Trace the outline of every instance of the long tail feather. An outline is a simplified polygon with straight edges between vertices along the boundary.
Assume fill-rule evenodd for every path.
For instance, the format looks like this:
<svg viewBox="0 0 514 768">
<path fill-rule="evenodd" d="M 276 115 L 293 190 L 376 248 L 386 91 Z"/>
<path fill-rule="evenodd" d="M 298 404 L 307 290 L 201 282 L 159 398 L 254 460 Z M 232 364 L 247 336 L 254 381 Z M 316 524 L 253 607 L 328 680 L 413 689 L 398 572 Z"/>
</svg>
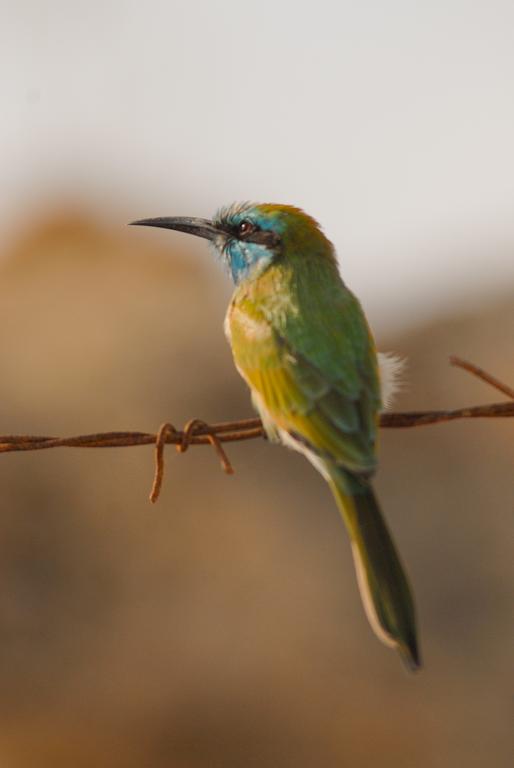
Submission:
<svg viewBox="0 0 514 768">
<path fill-rule="evenodd" d="M 330 471 L 330 485 L 340 511 L 349 531 L 359 587 L 366 614 L 373 629 L 379 638 L 388 645 L 397 647 L 409 668 L 415 670 L 421 666 L 416 633 L 415 609 L 408 581 L 370 484 L 352 476 L 338 468 Z"/>
</svg>

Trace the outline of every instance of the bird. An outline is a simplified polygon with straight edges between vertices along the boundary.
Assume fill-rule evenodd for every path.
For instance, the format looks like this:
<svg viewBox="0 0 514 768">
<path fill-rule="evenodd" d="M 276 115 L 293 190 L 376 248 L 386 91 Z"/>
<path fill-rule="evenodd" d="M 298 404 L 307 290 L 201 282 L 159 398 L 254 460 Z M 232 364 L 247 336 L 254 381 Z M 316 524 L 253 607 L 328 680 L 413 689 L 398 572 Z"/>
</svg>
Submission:
<svg viewBox="0 0 514 768">
<path fill-rule="evenodd" d="M 223 325 L 237 370 L 250 389 L 252 402 L 261 418 L 267 437 L 303 454 L 327 482 L 349 534 L 359 590 L 367 618 L 378 639 L 398 651 L 409 670 L 421 667 L 415 608 L 410 584 L 373 490 L 372 478 L 377 467 L 377 436 L 379 415 L 389 397 L 398 369 L 395 358 L 379 356 L 361 304 L 341 278 L 335 249 L 316 220 L 295 205 L 243 202 L 221 207 L 211 219 L 178 216 L 141 219 L 131 224 L 171 229 L 206 239 L 229 272 L 235 287 Z"/>
</svg>

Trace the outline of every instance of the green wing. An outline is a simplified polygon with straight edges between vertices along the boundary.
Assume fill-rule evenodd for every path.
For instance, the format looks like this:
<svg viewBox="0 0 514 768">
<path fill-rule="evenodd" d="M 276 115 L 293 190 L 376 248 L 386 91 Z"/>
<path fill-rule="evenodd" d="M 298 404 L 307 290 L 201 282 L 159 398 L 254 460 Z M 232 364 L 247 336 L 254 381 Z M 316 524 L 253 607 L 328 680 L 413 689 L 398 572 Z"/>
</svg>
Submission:
<svg viewBox="0 0 514 768">
<path fill-rule="evenodd" d="M 341 285 L 325 306 L 294 307 L 277 312 L 251 294 L 236 295 L 228 316 L 233 355 L 238 369 L 251 388 L 255 404 L 274 424 L 302 442 L 320 457 L 357 473 L 371 474 L 375 466 L 376 415 L 380 406 L 379 386 L 374 345 L 361 309 L 355 297 Z"/>
</svg>

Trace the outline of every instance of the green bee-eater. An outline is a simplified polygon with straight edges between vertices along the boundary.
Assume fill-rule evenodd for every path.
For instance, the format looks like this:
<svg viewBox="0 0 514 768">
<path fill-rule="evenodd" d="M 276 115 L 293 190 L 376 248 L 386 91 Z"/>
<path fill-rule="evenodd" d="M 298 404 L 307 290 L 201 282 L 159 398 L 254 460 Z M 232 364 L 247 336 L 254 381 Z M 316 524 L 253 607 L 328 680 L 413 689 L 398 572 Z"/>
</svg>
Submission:
<svg viewBox="0 0 514 768">
<path fill-rule="evenodd" d="M 238 371 L 250 388 L 253 402 L 261 417 L 268 437 L 303 453 L 327 481 L 349 532 L 361 596 L 369 622 L 381 641 L 398 648 L 411 669 L 419 666 L 414 606 L 408 582 L 369 481 L 376 468 L 377 419 L 394 375 L 392 365 L 379 365 L 374 342 L 359 302 L 341 280 L 333 247 L 316 222 L 298 208 L 284 205 L 244 203 L 221 209 L 212 220 L 184 217 L 169 217 L 141 220 L 133 223 L 172 229 L 209 239 L 231 274 L 236 287 L 226 316 L 225 329 Z"/>
</svg>

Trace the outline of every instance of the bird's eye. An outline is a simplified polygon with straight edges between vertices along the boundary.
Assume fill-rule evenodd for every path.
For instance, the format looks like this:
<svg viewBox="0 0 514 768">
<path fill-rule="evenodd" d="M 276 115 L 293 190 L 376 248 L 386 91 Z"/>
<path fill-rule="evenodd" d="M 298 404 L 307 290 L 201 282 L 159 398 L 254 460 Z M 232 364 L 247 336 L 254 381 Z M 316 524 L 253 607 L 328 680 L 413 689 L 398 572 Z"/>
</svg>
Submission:
<svg viewBox="0 0 514 768">
<path fill-rule="evenodd" d="M 243 220 L 238 227 L 238 236 L 242 238 L 247 237 L 253 233 L 257 229 L 254 224 L 247 220 Z"/>
</svg>

